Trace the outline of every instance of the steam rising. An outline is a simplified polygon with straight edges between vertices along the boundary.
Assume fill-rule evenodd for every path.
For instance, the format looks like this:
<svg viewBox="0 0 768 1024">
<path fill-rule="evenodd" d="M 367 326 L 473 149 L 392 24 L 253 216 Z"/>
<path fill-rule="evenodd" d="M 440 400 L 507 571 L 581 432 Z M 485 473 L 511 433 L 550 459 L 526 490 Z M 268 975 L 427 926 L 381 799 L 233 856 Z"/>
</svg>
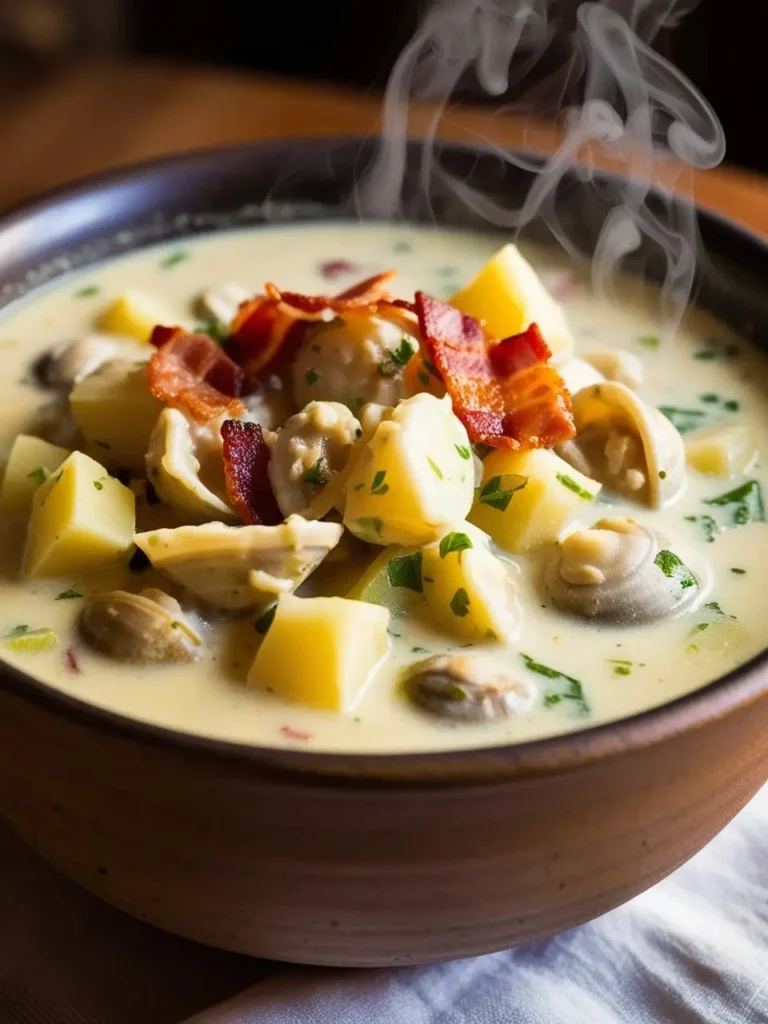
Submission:
<svg viewBox="0 0 768 1024">
<path fill-rule="evenodd" d="M 550 60 L 561 6 L 557 0 L 433 0 L 422 24 L 396 61 L 387 87 L 379 152 L 360 183 L 356 198 L 361 214 L 396 217 L 401 209 L 410 100 L 422 98 L 438 101 L 420 157 L 420 190 L 427 198 L 438 180 L 488 223 L 517 231 L 536 219 L 544 222 L 573 259 L 592 258 L 593 283 L 598 293 L 611 297 L 613 277 L 625 258 L 649 240 L 661 250 L 667 267 L 663 291 L 665 320 L 673 328 L 689 299 L 695 276 L 698 237 L 691 195 L 693 170 L 715 167 L 723 158 L 725 145 L 723 130 L 713 110 L 683 74 L 648 45 L 662 28 L 675 26 L 696 4 L 697 0 L 608 0 L 579 4 L 569 37 L 570 54 L 540 79 L 525 100 L 535 102 L 544 98 L 557 107 L 566 134 L 558 150 L 543 164 L 484 141 L 483 148 L 536 177 L 522 205 L 513 209 L 451 174 L 438 162 L 434 150 L 435 134 L 454 93 L 471 74 L 489 96 L 503 96 L 511 85 Z M 577 162 L 577 176 L 599 194 L 607 214 L 594 252 L 584 253 L 558 211 Z M 596 179 L 591 157 L 597 152 L 619 162 L 627 177 L 611 188 Z M 576 93 L 580 104 L 567 106 L 563 98 Z"/>
</svg>

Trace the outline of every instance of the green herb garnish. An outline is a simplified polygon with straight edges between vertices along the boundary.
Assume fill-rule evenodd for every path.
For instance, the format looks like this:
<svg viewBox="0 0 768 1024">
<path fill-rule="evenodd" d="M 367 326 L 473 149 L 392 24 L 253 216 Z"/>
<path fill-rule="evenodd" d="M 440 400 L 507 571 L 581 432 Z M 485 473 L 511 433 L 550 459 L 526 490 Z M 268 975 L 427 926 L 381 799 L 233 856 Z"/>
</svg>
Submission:
<svg viewBox="0 0 768 1024">
<path fill-rule="evenodd" d="M 699 522 L 702 528 L 704 535 L 705 542 L 714 542 L 719 532 L 719 527 L 715 520 L 712 516 L 706 515 L 699 516 L 691 515 L 684 517 L 686 521 L 693 522 Z"/>
<path fill-rule="evenodd" d="M 705 499 L 704 503 L 711 506 L 733 506 L 730 510 L 730 521 L 732 526 L 740 526 L 752 522 L 765 522 L 765 510 L 761 486 L 759 482 L 753 479 L 730 491 L 710 499 Z"/>
<path fill-rule="evenodd" d="M 527 477 L 510 474 L 491 477 L 481 488 L 478 497 L 479 502 L 488 505 L 502 512 L 506 511 L 513 494 L 527 485 Z"/>
<path fill-rule="evenodd" d="M 544 703 L 545 707 L 551 707 L 566 699 L 574 702 L 580 714 L 585 715 L 590 714 L 590 708 L 583 691 L 583 687 L 580 681 L 560 671 L 537 662 L 526 654 L 520 653 L 527 667 L 531 671 L 551 679 L 561 681 L 563 685 L 560 689 L 547 691 L 544 696 Z"/>
<path fill-rule="evenodd" d="M 566 474 L 561 473 L 557 473 L 556 478 L 561 484 L 576 494 L 581 498 L 585 500 L 592 500 L 593 496 L 589 491 L 579 485 L 573 478 Z"/>
<path fill-rule="evenodd" d="M 14 639 L 29 633 L 29 627 L 25 623 L 14 627 L 3 635 L 3 639 Z"/>
<path fill-rule="evenodd" d="M 99 295 L 101 290 L 99 286 L 95 285 L 88 285 L 77 290 L 74 294 L 74 298 L 79 299 L 91 298 Z"/>
<path fill-rule="evenodd" d="M 659 551 L 654 560 L 654 564 L 658 566 L 666 577 L 677 579 L 682 589 L 686 589 L 692 586 L 697 586 L 697 580 L 690 570 L 675 553 L 665 549 Z"/>
<path fill-rule="evenodd" d="M 425 367 L 429 374 L 439 380 L 442 380 L 441 376 L 439 372 L 436 368 L 433 362 L 428 358 L 423 358 L 423 366 Z"/>
<path fill-rule="evenodd" d="M 701 410 L 695 409 L 689 409 L 671 406 L 659 406 L 659 411 L 668 419 L 669 419 L 680 433 L 685 433 L 695 429 L 699 426 L 701 422 L 700 418 L 706 414 Z"/>
<path fill-rule="evenodd" d="M 387 474 L 385 470 L 380 470 L 375 475 L 371 487 L 371 493 L 375 495 L 383 495 L 387 493 L 389 489 L 389 485 L 384 482 Z"/>
<path fill-rule="evenodd" d="M 96 490 L 99 491 L 103 490 L 103 486 L 104 486 L 103 482 L 100 480 L 95 480 L 97 481 L 93 481 L 93 485 Z"/>
<path fill-rule="evenodd" d="M 228 327 L 222 322 L 214 317 L 209 317 L 195 326 L 195 333 L 199 333 L 204 334 L 221 344 L 228 339 L 230 332 Z"/>
<path fill-rule="evenodd" d="M 429 376 L 423 369 L 418 372 L 418 378 L 424 387 L 428 387 L 430 383 Z"/>
<path fill-rule="evenodd" d="M 410 554 L 391 559 L 387 566 L 387 574 L 389 582 L 392 587 L 402 587 L 419 593 L 423 593 L 422 568 L 422 555 L 420 551 Z"/>
<path fill-rule="evenodd" d="M 378 370 L 381 375 L 387 377 L 395 376 L 399 370 L 405 367 L 415 353 L 415 347 L 413 341 L 408 337 L 404 336 L 397 348 L 388 352 L 386 360 L 382 361 L 378 366 Z"/>
<path fill-rule="evenodd" d="M 302 482 L 312 485 L 320 486 L 326 484 L 329 478 L 325 459 L 321 457 L 317 460 L 313 466 L 306 470 L 302 475 Z"/>
<path fill-rule="evenodd" d="M 727 411 L 731 412 L 735 412 L 739 410 L 741 404 L 736 400 L 731 399 L 724 401 L 723 406 Z"/>
<path fill-rule="evenodd" d="M 311 386 L 317 383 L 320 378 L 320 374 L 319 374 L 313 369 L 309 369 L 305 374 L 305 381 L 308 386 Z"/>
<path fill-rule="evenodd" d="M 699 400 L 706 404 L 717 404 L 720 402 L 720 398 L 718 394 L 709 392 L 710 393 L 704 393 L 699 395 Z"/>
<path fill-rule="evenodd" d="M 27 478 L 34 481 L 38 485 L 44 484 L 48 477 L 48 472 L 44 467 L 40 466 L 27 474 Z"/>
<path fill-rule="evenodd" d="M 613 671 L 614 675 L 624 676 L 628 676 L 632 673 L 630 667 L 621 665 L 615 665 Z"/>
<path fill-rule="evenodd" d="M 467 615 L 469 610 L 470 598 L 465 588 L 458 588 L 450 602 L 451 611 L 458 617 L 463 617 Z"/>
<path fill-rule="evenodd" d="M 729 570 L 734 574 L 741 575 L 746 574 L 746 570 L 742 568 L 734 567 L 733 567 Z"/>
<path fill-rule="evenodd" d="M 440 557 L 444 559 L 449 554 L 453 552 L 460 552 L 473 547 L 470 537 L 464 533 L 458 532 L 452 532 L 445 535 L 440 541 L 439 550 Z"/>
<path fill-rule="evenodd" d="M 638 343 L 642 346 L 649 349 L 657 349 L 660 347 L 661 341 L 660 337 L 656 335 L 646 335 L 638 338 Z"/>
<path fill-rule="evenodd" d="M 435 474 L 439 479 L 443 479 L 444 475 L 439 467 L 428 455 L 426 458 L 428 463 Z"/>
<path fill-rule="evenodd" d="M 73 589 L 68 589 L 58 594 L 55 600 L 59 601 L 61 600 L 65 600 L 82 598 L 83 594 Z"/>
<path fill-rule="evenodd" d="M 189 253 L 182 250 L 176 250 L 161 260 L 160 265 L 161 269 L 169 269 L 183 262 L 189 258 Z"/>
<path fill-rule="evenodd" d="M 454 446 L 460 457 L 465 460 L 470 460 L 472 455 L 471 450 L 468 446 L 466 446 L 455 444 Z"/>
</svg>

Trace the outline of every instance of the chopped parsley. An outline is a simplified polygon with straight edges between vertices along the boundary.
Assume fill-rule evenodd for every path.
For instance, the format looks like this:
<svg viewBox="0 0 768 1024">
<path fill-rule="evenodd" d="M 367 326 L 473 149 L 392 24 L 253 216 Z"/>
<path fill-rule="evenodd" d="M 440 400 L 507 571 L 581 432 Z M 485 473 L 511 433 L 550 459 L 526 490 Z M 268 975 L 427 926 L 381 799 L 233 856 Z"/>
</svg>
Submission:
<svg viewBox="0 0 768 1024">
<path fill-rule="evenodd" d="M 708 339 L 705 344 L 705 348 L 693 353 L 693 358 L 698 360 L 709 361 L 720 359 L 731 360 L 739 356 L 739 347 L 733 343 L 725 344 L 715 339 Z"/>
<path fill-rule="evenodd" d="M 320 374 L 313 369 L 309 369 L 305 374 L 305 382 L 308 386 L 312 386 L 317 383 L 320 378 Z"/>
<path fill-rule="evenodd" d="M 357 520 L 358 525 L 366 532 L 375 534 L 377 536 L 381 536 L 383 525 L 383 521 L 378 517 L 362 517 Z"/>
<path fill-rule="evenodd" d="M 58 594 L 55 600 L 59 601 L 61 600 L 78 599 L 83 597 L 83 594 L 73 589 L 68 589 Z"/>
<path fill-rule="evenodd" d="M 449 553 L 456 552 L 460 552 L 473 547 L 472 541 L 467 534 L 459 532 L 452 532 L 447 534 L 441 539 L 439 547 L 439 554 L 442 559 L 446 558 Z"/>
<path fill-rule="evenodd" d="M 371 487 L 371 493 L 375 495 L 383 495 L 387 493 L 389 489 L 389 485 L 384 482 L 387 474 L 386 470 L 379 470 L 375 475 Z"/>
<path fill-rule="evenodd" d="M 458 617 L 464 617 L 469 613 L 470 598 L 465 588 L 458 588 L 450 601 L 451 612 Z"/>
<path fill-rule="evenodd" d="M 21 624 L 14 627 L 3 635 L 3 639 L 13 639 L 25 635 L 29 632 L 29 626 L 25 624 Z"/>
<path fill-rule="evenodd" d="M 303 483 L 318 486 L 326 484 L 329 480 L 326 459 L 320 458 L 308 469 L 303 473 L 301 478 Z"/>
<path fill-rule="evenodd" d="M 720 396 L 716 393 L 708 392 L 699 395 L 699 400 L 706 404 L 719 404 L 720 400 Z"/>
<path fill-rule="evenodd" d="M 677 579 L 682 589 L 686 589 L 693 586 L 697 586 L 697 582 L 696 578 L 690 570 L 674 552 L 664 549 L 659 551 L 654 560 L 654 564 L 659 567 L 664 575 L 669 578 Z"/>
<path fill-rule="evenodd" d="M 161 260 L 160 265 L 161 269 L 169 269 L 185 261 L 189 258 L 189 253 L 183 250 L 176 250 Z"/>
<path fill-rule="evenodd" d="M 99 491 L 103 490 L 104 485 L 102 480 L 95 480 L 94 482 L 93 480 L 93 485 L 96 490 Z"/>
<path fill-rule="evenodd" d="M 409 337 L 403 336 L 400 343 L 396 349 L 392 350 L 387 353 L 387 358 L 379 364 L 378 368 L 379 372 L 382 376 L 389 377 L 395 376 L 399 371 L 406 366 L 416 351 L 414 343 Z"/>
<path fill-rule="evenodd" d="M 419 593 L 423 593 L 422 566 L 422 555 L 420 551 L 411 554 L 400 556 L 390 560 L 387 566 L 387 575 L 390 585 L 394 588 L 399 587 L 409 589 Z"/>
<path fill-rule="evenodd" d="M 462 459 L 466 460 L 470 460 L 472 455 L 471 450 L 468 446 L 458 445 L 460 444 L 455 444 L 454 446 L 457 452 Z"/>
<path fill-rule="evenodd" d="M 646 335 L 638 338 L 638 344 L 646 348 L 654 350 L 659 348 L 661 344 L 661 338 L 657 335 Z"/>
<path fill-rule="evenodd" d="M 699 516 L 691 515 L 683 518 L 690 522 L 699 522 L 702 528 L 705 541 L 709 543 L 714 542 L 719 532 L 719 528 L 717 523 L 713 517 L 708 515 Z"/>
<path fill-rule="evenodd" d="M 478 499 L 480 503 L 488 505 L 497 510 L 505 512 L 514 493 L 525 487 L 528 481 L 526 477 L 510 474 L 491 477 L 480 489 Z"/>
<path fill-rule="evenodd" d="M 254 629 L 258 634 L 262 635 L 266 634 L 274 619 L 278 605 L 275 603 L 262 614 L 256 621 L 254 625 Z"/>
<path fill-rule="evenodd" d="M 592 500 L 593 496 L 588 490 L 580 486 L 573 478 L 566 474 L 561 473 L 557 473 L 556 478 L 561 484 L 576 494 L 581 498 L 585 500 Z"/>
<path fill-rule="evenodd" d="M 724 401 L 723 406 L 727 411 L 734 412 L 738 411 L 740 407 L 739 401 L 732 399 Z"/>
<path fill-rule="evenodd" d="M 79 299 L 84 299 L 94 297 L 100 294 L 101 288 L 96 285 L 87 285 L 74 292 L 74 298 Z"/>
<path fill-rule="evenodd" d="M 682 408 L 667 405 L 658 407 L 660 412 L 673 424 L 680 433 L 685 433 L 695 429 L 701 425 L 701 419 L 705 414 L 703 410 Z"/>
<path fill-rule="evenodd" d="M 629 676 L 631 673 L 631 669 L 629 666 L 619 665 L 615 665 L 613 671 L 614 675 L 625 676 Z"/>
<path fill-rule="evenodd" d="M 428 649 L 422 646 L 414 646 L 411 650 L 412 653 L 421 654 L 425 654 L 430 653 Z"/>
<path fill-rule="evenodd" d="M 48 477 L 48 472 L 45 467 L 39 466 L 27 474 L 27 478 L 34 481 L 38 485 L 44 484 Z"/>
<path fill-rule="evenodd" d="M 746 570 L 742 568 L 737 567 L 733 567 L 729 570 L 734 574 L 741 575 L 746 574 Z"/>
<path fill-rule="evenodd" d="M 444 475 L 442 471 L 438 465 L 431 459 L 428 455 L 426 458 L 431 468 L 435 474 L 439 479 L 443 479 Z"/>
<path fill-rule="evenodd" d="M 745 525 L 751 522 L 765 522 L 765 511 L 761 485 L 757 480 L 752 479 L 732 490 L 710 499 L 705 499 L 704 503 L 711 506 L 728 507 L 730 518 L 730 525 L 735 526 Z"/>
<path fill-rule="evenodd" d="M 520 654 L 529 670 L 550 679 L 559 681 L 561 685 L 558 689 L 550 689 L 544 695 L 544 707 L 552 707 L 564 701 L 573 701 L 579 714 L 586 715 L 590 714 L 590 707 L 584 695 L 582 683 L 578 680 L 550 667 L 537 662 L 525 653 Z"/>
<path fill-rule="evenodd" d="M 669 580 L 677 580 L 683 590 L 697 586 L 696 579 L 691 571 L 682 559 L 677 556 L 674 551 L 663 550 L 658 552 L 652 563 L 658 566 L 664 573 Z"/>
</svg>

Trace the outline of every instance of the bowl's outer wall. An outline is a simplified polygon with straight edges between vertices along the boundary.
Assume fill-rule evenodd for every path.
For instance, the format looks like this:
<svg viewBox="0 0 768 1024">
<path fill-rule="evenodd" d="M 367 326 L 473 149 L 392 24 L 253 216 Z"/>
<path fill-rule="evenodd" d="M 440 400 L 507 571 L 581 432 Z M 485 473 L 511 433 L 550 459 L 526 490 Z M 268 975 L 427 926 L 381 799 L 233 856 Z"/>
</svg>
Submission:
<svg viewBox="0 0 768 1024">
<path fill-rule="evenodd" d="M 0 691 L 0 804 L 21 836 L 66 874 L 117 907 L 168 930 L 219 947 L 271 958 L 327 965 L 370 966 L 425 962 L 488 952 L 547 936 L 605 912 L 662 878 L 705 844 L 755 792 L 764 779 L 768 705 L 765 699 L 676 738 L 570 770 L 475 785 L 364 785 L 269 773 L 258 767 L 150 744 L 60 716 L 7 691 Z"/>
<path fill-rule="evenodd" d="M 251 954 L 308 963 L 367 966 L 424 962 L 486 952 L 555 933 L 610 909 L 668 874 L 709 840 L 755 792 L 768 773 L 768 702 L 765 667 L 761 661 L 694 696 L 617 726 L 506 750 L 410 758 L 331 758 L 271 751 L 226 752 L 209 743 L 178 743 L 138 726 L 118 726 L 0 668 L 0 807 L 31 845 L 78 882 L 120 908 L 180 935 Z M 6 217 L 0 225 L 0 304 L 66 269 L 146 243 L 234 222 L 243 223 L 340 211 L 356 169 L 370 154 L 363 143 L 300 142 L 257 145 L 162 162 L 49 199 Z M 702 230 L 715 249 L 702 284 L 704 300 L 764 343 L 766 319 L 760 291 L 748 279 L 768 279 L 768 257 L 760 243 L 712 218 L 703 218 Z M 494 185 L 519 194 L 526 180 L 460 147 L 445 149 L 457 173 L 488 174 Z M 600 219 L 592 201 L 573 203 L 587 239 Z M 446 200 L 438 219 L 466 224 L 471 218 Z"/>
</svg>

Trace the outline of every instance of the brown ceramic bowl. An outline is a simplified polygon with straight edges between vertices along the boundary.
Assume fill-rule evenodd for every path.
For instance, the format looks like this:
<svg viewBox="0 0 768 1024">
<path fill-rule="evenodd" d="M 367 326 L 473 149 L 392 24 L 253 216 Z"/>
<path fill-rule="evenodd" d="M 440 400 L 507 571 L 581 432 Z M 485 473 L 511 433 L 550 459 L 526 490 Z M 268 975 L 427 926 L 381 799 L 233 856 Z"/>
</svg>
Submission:
<svg viewBox="0 0 768 1024">
<path fill-rule="evenodd" d="M 708 842 L 757 790 L 768 774 L 768 669 L 763 656 L 687 697 L 613 724 L 518 746 L 453 753 L 380 756 L 324 754 L 232 745 L 142 725 L 84 704 L 5 666 L 0 672 L 0 807 L 23 837 L 63 872 L 110 903 L 167 930 L 220 947 L 266 957 L 317 964 L 368 966 L 427 962 L 497 950 L 553 934 L 606 912 L 664 877 Z M 249 221 L 347 216 L 345 201 L 365 144 L 302 141 L 256 145 L 177 157 L 92 181 L 33 203 L 0 221 L 0 299 L 7 300 L 67 269 L 156 240 Z M 703 213 L 699 222 L 710 255 L 699 297 L 730 320 L 750 325 L 756 344 L 766 344 L 766 317 L 760 282 L 768 279 L 768 255 L 762 242 L 733 226 Z M 526 186 L 521 174 L 459 146 L 442 151 L 457 172 L 514 192 Z M 587 248 L 601 213 L 576 179 L 572 216 Z M 437 195 L 432 208 L 439 221 L 467 223 L 469 215 Z M 645 254 L 647 273 L 658 270 L 653 252 Z"/>
</svg>

